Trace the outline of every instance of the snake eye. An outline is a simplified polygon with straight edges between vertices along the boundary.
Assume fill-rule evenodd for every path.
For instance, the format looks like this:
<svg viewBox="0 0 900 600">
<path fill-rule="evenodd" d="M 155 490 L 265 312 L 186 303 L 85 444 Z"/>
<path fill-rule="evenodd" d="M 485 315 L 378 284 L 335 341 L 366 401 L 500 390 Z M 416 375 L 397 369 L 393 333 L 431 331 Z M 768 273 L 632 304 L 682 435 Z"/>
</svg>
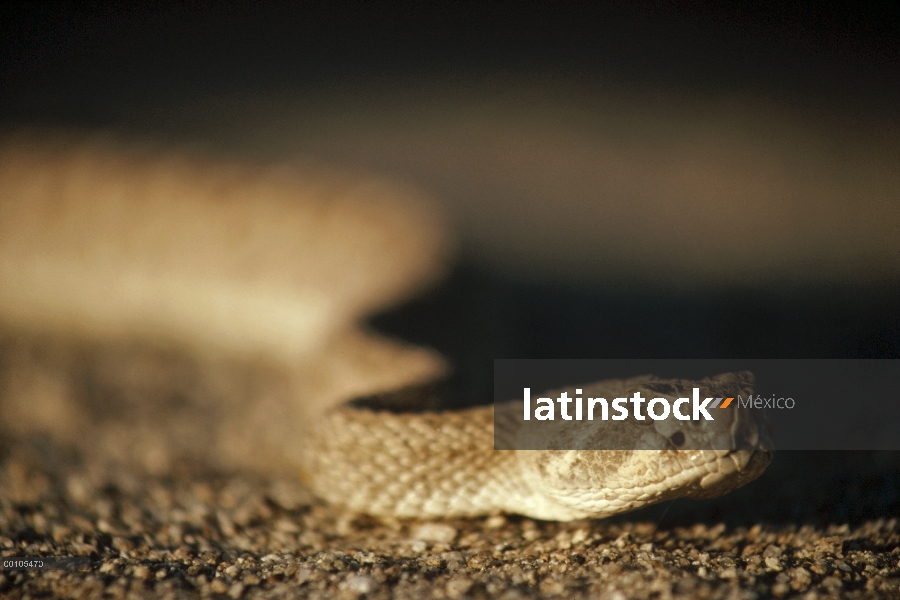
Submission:
<svg viewBox="0 0 900 600">
<path fill-rule="evenodd" d="M 680 431 L 677 431 L 670 436 L 670 440 L 676 447 L 680 447 L 685 444 L 686 439 L 684 433 Z"/>
</svg>

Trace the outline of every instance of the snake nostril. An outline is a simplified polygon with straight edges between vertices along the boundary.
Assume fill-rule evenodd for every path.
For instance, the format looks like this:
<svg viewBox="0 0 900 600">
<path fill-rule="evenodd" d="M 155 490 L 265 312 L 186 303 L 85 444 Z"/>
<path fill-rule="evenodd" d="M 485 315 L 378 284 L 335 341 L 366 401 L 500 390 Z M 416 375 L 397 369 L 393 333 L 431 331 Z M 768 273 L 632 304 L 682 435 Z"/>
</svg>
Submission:
<svg viewBox="0 0 900 600">
<path fill-rule="evenodd" d="M 685 443 L 686 439 L 684 433 L 680 431 L 677 431 L 670 436 L 670 441 L 677 447 L 681 447 Z"/>
</svg>

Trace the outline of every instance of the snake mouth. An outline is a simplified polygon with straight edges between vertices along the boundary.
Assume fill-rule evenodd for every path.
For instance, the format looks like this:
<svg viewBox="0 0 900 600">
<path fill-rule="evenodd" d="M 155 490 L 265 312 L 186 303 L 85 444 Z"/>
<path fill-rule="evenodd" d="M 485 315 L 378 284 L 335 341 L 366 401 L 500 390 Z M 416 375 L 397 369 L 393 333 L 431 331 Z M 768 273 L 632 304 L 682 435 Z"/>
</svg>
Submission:
<svg viewBox="0 0 900 600">
<path fill-rule="evenodd" d="M 731 429 L 731 437 L 733 449 L 717 459 L 717 471 L 704 476 L 699 483 L 703 489 L 715 489 L 716 496 L 740 487 L 760 476 L 774 458 L 774 445 L 765 413 L 756 414 L 747 408 L 739 407 L 734 411 Z"/>
<path fill-rule="evenodd" d="M 703 476 L 699 482 L 701 490 L 695 497 L 700 498 L 717 496 L 741 487 L 760 476 L 773 459 L 774 453 L 770 448 L 757 447 L 752 449 L 741 449 L 729 451 L 718 457 L 715 462 L 715 470 Z"/>
</svg>

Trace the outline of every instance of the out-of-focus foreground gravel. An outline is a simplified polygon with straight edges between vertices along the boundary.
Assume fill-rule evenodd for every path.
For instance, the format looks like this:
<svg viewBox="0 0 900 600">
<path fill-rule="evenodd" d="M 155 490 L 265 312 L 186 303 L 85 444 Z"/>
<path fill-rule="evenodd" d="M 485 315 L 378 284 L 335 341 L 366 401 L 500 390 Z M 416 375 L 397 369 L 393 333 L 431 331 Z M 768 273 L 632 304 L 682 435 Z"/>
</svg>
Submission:
<svg viewBox="0 0 900 600">
<path fill-rule="evenodd" d="M 896 455 L 783 452 L 762 479 L 725 498 L 700 503 L 684 501 L 608 520 L 550 523 L 510 516 L 434 521 L 376 520 L 324 505 L 291 480 L 264 480 L 243 474 L 216 474 L 191 465 L 167 477 L 139 477 L 131 471 L 82 463 L 78 456 L 41 439 L 4 439 L 0 449 L 0 555 L 90 556 L 90 571 L 0 571 L 0 593 L 5 597 L 208 597 L 471 598 L 579 597 L 626 598 L 900 597 L 900 564 Z"/>
</svg>

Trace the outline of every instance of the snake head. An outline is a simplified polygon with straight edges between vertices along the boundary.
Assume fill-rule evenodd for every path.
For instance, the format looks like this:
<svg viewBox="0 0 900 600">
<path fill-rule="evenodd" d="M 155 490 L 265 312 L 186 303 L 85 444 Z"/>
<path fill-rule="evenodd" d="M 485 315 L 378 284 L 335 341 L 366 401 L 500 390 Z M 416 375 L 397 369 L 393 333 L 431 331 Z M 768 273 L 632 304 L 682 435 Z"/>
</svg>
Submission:
<svg viewBox="0 0 900 600">
<path fill-rule="evenodd" d="M 538 518 L 564 520 L 605 516 L 680 497 L 712 498 L 742 486 L 760 475 L 773 458 L 773 447 L 764 415 L 737 402 L 724 410 L 714 408 L 714 420 L 678 420 L 673 415 L 661 420 L 635 418 L 633 412 L 623 421 L 556 421 L 541 423 L 541 430 L 532 422 L 520 432 L 534 446 L 539 442 L 543 450 L 520 450 L 519 463 L 525 479 L 531 487 L 533 500 L 530 515 Z M 705 397 L 745 397 L 755 393 L 752 373 L 742 372 L 724 374 L 700 380 L 664 380 L 649 376 L 600 383 L 577 388 L 579 397 L 632 398 L 637 391 L 645 399 L 662 398 L 671 404 L 680 398 L 690 398 L 694 388 L 699 387 Z M 570 388 L 568 392 L 575 398 L 576 388 Z"/>
</svg>

